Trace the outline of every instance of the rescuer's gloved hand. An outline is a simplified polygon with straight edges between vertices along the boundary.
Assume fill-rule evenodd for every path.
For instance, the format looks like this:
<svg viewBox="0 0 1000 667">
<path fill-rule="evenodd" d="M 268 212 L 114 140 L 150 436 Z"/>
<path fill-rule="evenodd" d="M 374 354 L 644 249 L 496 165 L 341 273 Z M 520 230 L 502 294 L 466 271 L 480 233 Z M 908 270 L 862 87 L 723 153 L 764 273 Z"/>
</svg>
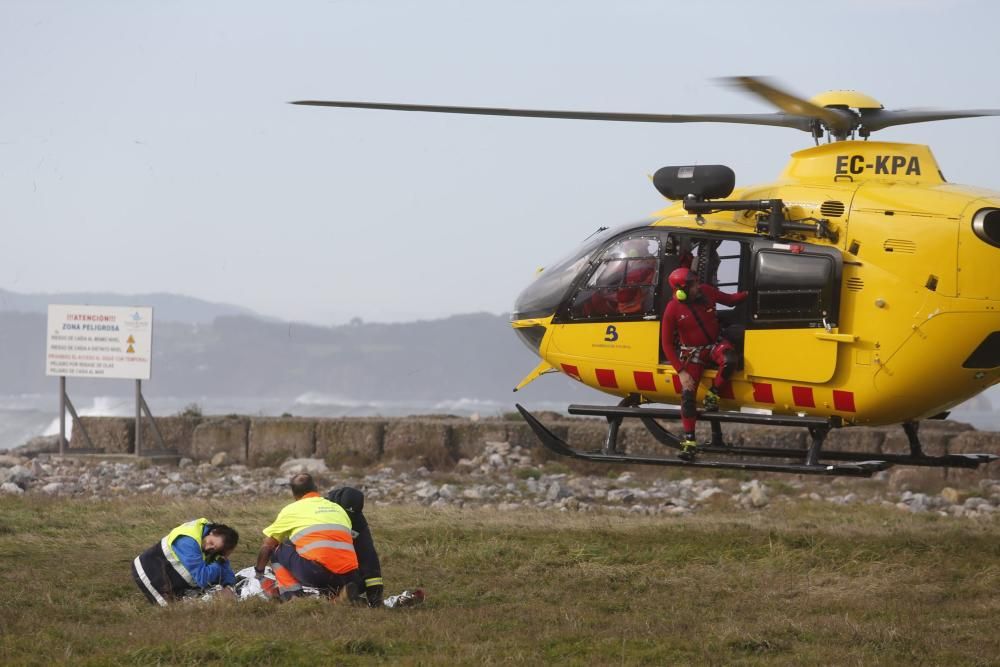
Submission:
<svg viewBox="0 0 1000 667">
<path fill-rule="evenodd" d="M 342 594 L 352 603 L 363 603 L 366 601 L 364 593 L 365 591 L 364 581 L 359 574 L 356 573 L 343 587 Z"/>
<path fill-rule="evenodd" d="M 375 585 L 373 586 L 368 586 L 365 591 L 365 598 L 366 596 L 368 606 L 372 608 L 381 608 L 383 604 L 384 589 L 383 585 Z"/>
</svg>

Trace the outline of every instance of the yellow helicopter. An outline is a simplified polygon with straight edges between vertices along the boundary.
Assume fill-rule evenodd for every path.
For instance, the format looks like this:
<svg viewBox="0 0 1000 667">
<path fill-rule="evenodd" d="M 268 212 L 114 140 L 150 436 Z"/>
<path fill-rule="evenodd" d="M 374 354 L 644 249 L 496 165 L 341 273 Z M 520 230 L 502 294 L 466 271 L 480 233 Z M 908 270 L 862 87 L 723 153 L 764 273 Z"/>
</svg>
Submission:
<svg viewBox="0 0 1000 667">
<path fill-rule="evenodd" d="M 901 124 L 997 115 L 1000 110 L 887 110 L 875 99 L 854 91 L 830 91 L 807 101 L 757 77 L 737 77 L 729 81 L 779 107 L 779 113 L 674 115 L 563 111 L 305 100 L 293 104 L 411 111 L 661 123 L 718 122 L 789 127 L 812 133 L 816 146 L 795 152 L 775 183 L 734 189 L 734 172 L 721 165 L 663 167 L 652 177 L 654 187 L 672 203 L 645 222 L 596 232 L 563 260 L 546 267 L 518 297 L 511 318 L 514 331 L 542 361 L 514 390 L 547 373 L 560 372 L 590 387 L 621 398 L 617 406 L 570 405 L 569 413 L 606 417 L 609 430 L 602 450 L 589 453 L 572 448 L 519 404 L 518 409 L 545 446 L 560 454 L 591 461 L 835 475 L 868 476 L 895 464 L 973 468 L 998 458 L 988 454 L 926 455 L 918 437 L 919 420 L 945 417 L 949 409 L 1000 381 L 1000 241 L 1000 192 L 947 183 L 927 145 L 867 141 L 872 132 Z M 680 449 L 680 439 L 659 421 L 681 419 L 680 408 L 651 405 L 681 403 L 682 383 L 661 347 L 661 316 L 674 293 L 665 279 L 684 259 L 702 283 L 749 293 L 741 304 L 717 311 L 721 326 L 736 332 L 741 360 L 721 396 L 721 410 L 697 415 L 712 426 L 712 439 L 700 445 L 698 458 L 632 455 L 618 450 L 618 431 L 623 419 L 639 419 L 667 448 Z M 834 427 L 903 424 L 911 451 L 895 454 L 823 450 L 824 438 Z M 807 448 L 727 446 L 721 430 L 724 423 L 748 423 L 807 428 L 812 438 Z M 710 383 L 715 371 L 708 370 L 701 383 Z"/>
</svg>

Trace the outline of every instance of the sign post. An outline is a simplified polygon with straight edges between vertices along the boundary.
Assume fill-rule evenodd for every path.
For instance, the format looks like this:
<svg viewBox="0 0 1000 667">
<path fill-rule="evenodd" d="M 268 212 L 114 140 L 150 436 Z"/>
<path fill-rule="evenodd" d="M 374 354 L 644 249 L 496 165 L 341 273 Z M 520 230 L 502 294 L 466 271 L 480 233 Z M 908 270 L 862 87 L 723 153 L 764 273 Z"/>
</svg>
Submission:
<svg viewBox="0 0 1000 667">
<path fill-rule="evenodd" d="M 50 304 L 48 309 L 46 375 L 60 377 L 60 454 L 65 453 L 65 411 L 67 407 L 89 448 L 93 446 L 66 391 L 66 377 L 96 379 L 132 379 L 136 381 L 136 417 L 135 454 L 140 455 L 141 410 L 145 409 L 152 422 L 152 417 L 141 393 L 141 381 L 151 377 L 153 312 L 151 307 L 111 307 Z M 162 443 L 162 438 L 153 420 L 154 430 Z"/>
</svg>

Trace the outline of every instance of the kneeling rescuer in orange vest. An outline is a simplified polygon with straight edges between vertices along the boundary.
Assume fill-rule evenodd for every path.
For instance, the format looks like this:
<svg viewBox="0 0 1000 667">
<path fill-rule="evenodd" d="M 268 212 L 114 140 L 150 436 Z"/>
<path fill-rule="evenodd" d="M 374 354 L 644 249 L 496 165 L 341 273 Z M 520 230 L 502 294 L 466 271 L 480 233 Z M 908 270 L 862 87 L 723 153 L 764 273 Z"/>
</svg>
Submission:
<svg viewBox="0 0 1000 667">
<path fill-rule="evenodd" d="M 335 596 L 345 589 L 349 599 L 360 600 L 364 587 L 359 570 L 359 560 L 353 542 L 351 518 L 343 507 L 320 496 L 313 478 L 306 473 L 293 476 L 290 485 L 295 501 L 282 509 L 273 523 L 263 530 L 265 537 L 259 552 L 255 569 L 258 575 L 262 574 L 266 565 L 271 563 L 282 599 L 289 599 L 300 594 L 303 586 L 318 588 Z"/>
</svg>

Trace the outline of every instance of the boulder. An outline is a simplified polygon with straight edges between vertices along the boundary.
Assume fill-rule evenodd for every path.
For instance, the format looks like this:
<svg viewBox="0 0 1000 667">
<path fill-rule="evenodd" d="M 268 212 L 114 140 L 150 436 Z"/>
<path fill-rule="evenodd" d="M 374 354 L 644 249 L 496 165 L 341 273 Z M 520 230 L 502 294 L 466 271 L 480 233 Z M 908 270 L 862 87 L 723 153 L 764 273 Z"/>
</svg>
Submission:
<svg viewBox="0 0 1000 667">
<path fill-rule="evenodd" d="M 936 492 L 943 486 L 945 478 L 944 469 L 940 468 L 917 467 L 911 466 L 894 466 L 888 470 L 888 489 L 897 492 L 913 491 Z"/>
<path fill-rule="evenodd" d="M 983 453 L 987 454 L 1000 455 L 1000 432 L 965 431 L 954 436 L 949 442 L 948 453 L 955 454 Z M 947 470 L 947 478 L 950 485 L 963 486 L 972 486 L 985 479 L 1000 479 L 1000 460 L 992 463 L 981 465 L 976 469 L 969 469 L 951 468 Z"/>
<path fill-rule="evenodd" d="M 275 466 L 289 458 L 305 458 L 314 456 L 316 447 L 316 421 L 312 419 L 293 418 L 255 418 L 250 421 L 247 460 L 251 466 Z"/>
<path fill-rule="evenodd" d="M 155 417 L 156 424 L 163 438 L 165 447 L 169 451 L 174 451 L 185 457 L 190 457 L 194 430 L 203 419 L 198 417 L 174 415 L 174 416 Z M 146 451 L 162 449 L 149 420 L 143 416 L 141 427 L 141 435 L 142 449 Z"/>
<path fill-rule="evenodd" d="M 447 421 L 433 421 L 418 419 L 398 419 L 387 424 L 384 438 L 383 457 L 386 461 L 405 463 L 414 467 L 423 466 L 434 469 L 450 469 L 459 458 L 451 440 L 451 423 Z"/>
<path fill-rule="evenodd" d="M 227 461 L 234 463 L 245 463 L 247 459 L 247 444 L 249 428 L 249 419 L 237 417 L 204 418 L 194 429 L 192 436 L 191 450 L 189 455 L 193 460 L 204 461 L 209 461 L 218 453 L 223 452 L 227 453 Z"/>
<path fill-rule="evenodd" d="M 0 472 L 0 477 L 2 481 L 12 483 L 24 489 L 30 482 L 36 478 L 33 472 L 27 467 L 20 465 L 15 465 L 10 468 L 4 473 Z"/>
<path fill-rule="evenodd" d="M 946 487 L 941 490 L 940 495 L 943 500 L 949 504 L 954 505 L 964 502 L 963 494 L 951 487 Z"/>
<path fill-rule="evenodd" d="M 385 420 L 364 418 L 323 419 L 317 422 L 316 433 L 315 456 L 325 460 L 330 466 L 352 465 L 363 466 L 373 464 L 381 458 L 386 425 Z"/>
<path fill-rule="evenodd" d="M 742 446 L 751 447 L 792 448 L 803 449 L 808 447 L 811 441 L 807 430 L 801 428 L 749 425 L 743 425 L 743 428 L 738 429 L 739 435 L 739 442 Z M 724 432 L 735 430 L 732 426 L 724 425 Z"/>
<path fill-rule="evenodd" d="M 624 421 L 619 429 L 618 442 L 618 449 L 632 455 L 665 455 L 670 451 L 657 441 L 640 421 L 632 419 Z M 607 435 L 607 424 L 606 420 L 595 421 L 591 427 L 593 434 L 589 436 L 589 446 L 596 450 L 602 448 Z M 660 422 L 663 426 L 672 432 L 679 433 L 679 422 Z"/>
<path fill-rule="evenodd" d="M 748 494 L 749 502 L 752 507 L 757 508 L 761 508 L 767 506 L 770 500 L 767 488 L 756 480 L 752 480 Z"/>
<path fill-rule="evenodd" d="M 290 476 L 302 473 L 307 473 L 313 475 L 319 475 L 328 473 L 329 469 L 326 463 L 323 459 L 313 458 L 298 458 L 296 459 L 290 459 L 281 464 L 280 469 L 283 474 Z"/>
<path fill-rule="evenodd" d="M 59 449 L 59 436 L 57 434 L 50 436 L 38 436 L 30 439 L 25 443 L 11 450 L 11 453 L 27 457 L 33 457 L 39 454 L 50 453 L 58 453 Z"/>
<path fill-rule="evenodd" d="M 824 449 L 833 451 L 881 453 L 883 444 L 886 438 L 886 429 L 860 426 L 852 426 L 843 428 L 832 429 L 828 435 L 824 444 Z"/>
<path fill-rule="evenodd" d="M 591 451 L 600 450 L 604 445 L 607 436 L 608 424 L 606 419 L 587 419 L 567 420 L 566 425 L 566 440 L 572 448 L 583 451 Z M 626 449 L 627 444 L 620 428 L 619 433 L 618 447 L 621 451 Z M 643 427 L 636 422 L 641 429 Z"/>
<path fill-rule="evenodd" d="M 481 454 L 487 441 L 496 442 L 506 442 L 508 438 L 507 422 L 499 421 L 470 420 L 468 421 L 457 421 L 451 424 L 452 443 L 459 458 L 473 458 Z"/>
<path fill-rule="evenodd" d="M 921 427 L 918 432 L 919 439 L 924 453 L 929 456 L 941 456 L 947 454 L 949 442 L 957 435 L 955 431 L 936 428 L 926 428 L 922 426 L 928 422 L 921 422 Z M 910 450 L 909 440 L 901 426 L 887 429 L 882 451 L 884 453 L 908 454 Z"/>
<path fill-rule="evenodd" d="M 526 422 L 518 416 L 518 418 L 504 421 L 506 435 L 506 439 L 513 446 L 519 446 L 533 451 L 539 447 L 539 441 Z"/>
<path fill-rule="evenodd" d="M 84 416 L 80 420 L 94 448 L 108 454 L 134 453 L 134 442 L 135 424 L 134 419 L 122 417 L 88 417 Z M 86 449 L 88 445 L 82 434 L 74 423 L 71 429 L 69 449 Z"/>
</svg>

